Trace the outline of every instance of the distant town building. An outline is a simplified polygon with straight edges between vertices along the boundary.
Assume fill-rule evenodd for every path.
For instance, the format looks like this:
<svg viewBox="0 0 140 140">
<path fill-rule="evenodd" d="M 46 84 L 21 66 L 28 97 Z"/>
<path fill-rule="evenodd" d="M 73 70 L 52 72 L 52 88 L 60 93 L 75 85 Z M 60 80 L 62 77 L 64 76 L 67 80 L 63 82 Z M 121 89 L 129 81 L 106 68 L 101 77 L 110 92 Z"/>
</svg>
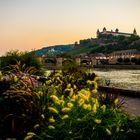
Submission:
<svg viewBox="0 0 140 140">
<path fill-rule="evenodd" d="M 100 32 L 98 28 L 97 33 L 97 38 L 101 35 L 107 35 L 120 36 L 130 37 L 132 35 L 137 35 L 136 29 L 134 27 L 133 33 L 129 33 L 119 32 L 119 30 L 117 27 L 115 31 L 111 30 L 112 31 L 107 31 L 105 27 L 104 27 L 102 31 Z"/>
<path fill-rule="evenodd" d="M 118 58 L 131 58 L 129 59 L 134 58 L 140 58 L 140 51 L 139 51 L 135 49 L 128 49 L 130 50 L 125 50 L 115 51 L 110 54 L 108 54 L 109 63 L 116 63 Z"/>
</svg>

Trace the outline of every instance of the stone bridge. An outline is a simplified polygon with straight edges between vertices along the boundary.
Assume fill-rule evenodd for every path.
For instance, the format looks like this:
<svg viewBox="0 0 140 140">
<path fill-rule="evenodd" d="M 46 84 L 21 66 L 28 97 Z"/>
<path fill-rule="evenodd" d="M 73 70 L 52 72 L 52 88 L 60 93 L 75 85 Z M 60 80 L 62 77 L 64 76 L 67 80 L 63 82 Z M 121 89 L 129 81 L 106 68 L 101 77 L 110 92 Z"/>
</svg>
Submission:
<svg viewBox="0 0 140 140">
<path fill-rule="evenodd" d="M 64 65 L 64 63 L 69 62 L 74 62 L 78 65 L 80 65 L 92 67 L 101 63 L 101 61 L 107 59 L 105 58 L 100 58 L 102 57 L 98 58 L 98 57 L 85 56 L 83 57 L 71 57 L 67 58 L 59 57 L 39 57 L 40 61 L 42 61 L 44 63 L 47 68 L 51 68 L 52 66 L 52 68 L 58 66 L 56 67 L 60 67 Z"/>
</svg>

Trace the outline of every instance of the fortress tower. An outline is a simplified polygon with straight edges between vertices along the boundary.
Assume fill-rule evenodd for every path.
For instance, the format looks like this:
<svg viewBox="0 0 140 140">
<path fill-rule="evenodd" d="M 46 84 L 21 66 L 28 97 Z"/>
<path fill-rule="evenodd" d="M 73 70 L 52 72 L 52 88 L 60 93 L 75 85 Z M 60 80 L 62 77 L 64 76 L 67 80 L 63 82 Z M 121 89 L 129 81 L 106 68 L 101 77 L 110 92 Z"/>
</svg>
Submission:
<svg viewBox="0 0 140 140">
<path fill-rule="evenodd" d="M 97 37 L 98 39 L 99 35 L 109 35 L 110 34 L 114 36 L 121 36 L 130 37 L 132 35 L 137 35 L 136 29 L 134 27 L 133 33 L 129 33 L 119 32 L 119 30 L 117 27 L 115 31 L 111 30 L 112 31 L 107 31 L 105 27 L 104 27 L 101 33 L 98 28 L 97 33 Z"/>
</svg>

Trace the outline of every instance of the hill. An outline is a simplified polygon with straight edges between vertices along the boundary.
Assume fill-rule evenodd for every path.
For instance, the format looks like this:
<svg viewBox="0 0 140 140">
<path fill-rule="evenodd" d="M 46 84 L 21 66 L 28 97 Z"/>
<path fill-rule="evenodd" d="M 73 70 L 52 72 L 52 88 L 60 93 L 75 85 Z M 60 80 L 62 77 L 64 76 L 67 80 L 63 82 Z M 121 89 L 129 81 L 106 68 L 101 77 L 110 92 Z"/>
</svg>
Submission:
<svg viewBox="0 0 140 140">
<path fill-rule="evenodd" d="M 115 51 L 123 50 L 134 49 L 140 50 L 140 37 L 138 36 L 133 36 L 133 35 L 129 37 L 122 36 L 104 35 L 97 38 L 85 39 L 79 41 L 79 43 L 64 45 L 57 45 L 53 46 L 45 47 L 36 51 L 36 55 L 40 56 L 42 55 L 46 55 L 51 57 L 58 56 L 62 56 L 66 57 L 69 56 L 73 56 L 88 53 L 88 54 L 101 53 L 107 54 L 111 53 Z"/>
<path fill-rule="evenodd" d="M 79 44 L 76 45 L 75 49 L 72 50 L 68 52 L 65 52 L 65 55 L 73 55 L 71 56 L 80 55 L 82 53 L 88 53 L 92 54 L 97 53 L 102 53 L 107 54 L 111 53 L 115 51 L 122 50 L 135 49 L 140 50 L 140 37 L 138 36 L 125 37 L 123 36 L 114 36 L 111 35 L 107 36 L 102 36 L 99 38 L 94 38 L 81 40 L 80 39 Z"/>
<path fill-rule="evenodd" d="M 73 50 L 75 46 L 73 45 L 75 44 L 69 44 L 67 45 L 58 45 L 46 47 L 42 48 L 43 49 L 36 50 L 36 55 L 39 56 L 43 55 L 52 56 L 56 56 L 64 53 L 69 51 Z"/>
</svg>

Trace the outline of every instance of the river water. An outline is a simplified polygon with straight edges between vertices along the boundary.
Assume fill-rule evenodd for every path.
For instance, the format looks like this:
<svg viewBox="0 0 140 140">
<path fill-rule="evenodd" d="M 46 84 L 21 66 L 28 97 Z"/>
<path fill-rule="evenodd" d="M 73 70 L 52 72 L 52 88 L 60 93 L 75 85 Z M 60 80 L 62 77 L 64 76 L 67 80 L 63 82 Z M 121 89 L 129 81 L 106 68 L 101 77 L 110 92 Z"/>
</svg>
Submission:
<svg viewBox="0 0 140 140">
<path fill-rule="evenodd" d="M 110 81 L 110 86 L 112 86 L 116 87 L 129 89 L 134 90 L 140 90 L 140 70 L 115 70 L 113 69 L 109 70 L 97 69 L 93 71 L 100 77 L 101 77 L 101 81 L 99 82 L 103 85 L 106 85 L 106 80 Z"/>
<path fill-rule="evenodd" d="M 93 71 L 96 73 L 100 78 L 101 76 L 101 79 L 100 84 L 105 85 L 106 85 L 106 80 L 108 80 L 110 81 L 110 85 L 108 86 L 112 86 L 120 88 L 124 88 L 132 90 L 139 90 L 140 92 L 140 70 L 112 70 L 114 69 L 110 70 L 105 70 L 97 69 Z M 140 116 L 140 98 L 136 98 L 126 97 L 125 98 L 121 96 L 120 95 L 120 99 L 123 98 L 124 98 L 124 103 L 123 107 L 126 112 L 128 112 L 129 115 L 134 116 Z"/>
</svg>

